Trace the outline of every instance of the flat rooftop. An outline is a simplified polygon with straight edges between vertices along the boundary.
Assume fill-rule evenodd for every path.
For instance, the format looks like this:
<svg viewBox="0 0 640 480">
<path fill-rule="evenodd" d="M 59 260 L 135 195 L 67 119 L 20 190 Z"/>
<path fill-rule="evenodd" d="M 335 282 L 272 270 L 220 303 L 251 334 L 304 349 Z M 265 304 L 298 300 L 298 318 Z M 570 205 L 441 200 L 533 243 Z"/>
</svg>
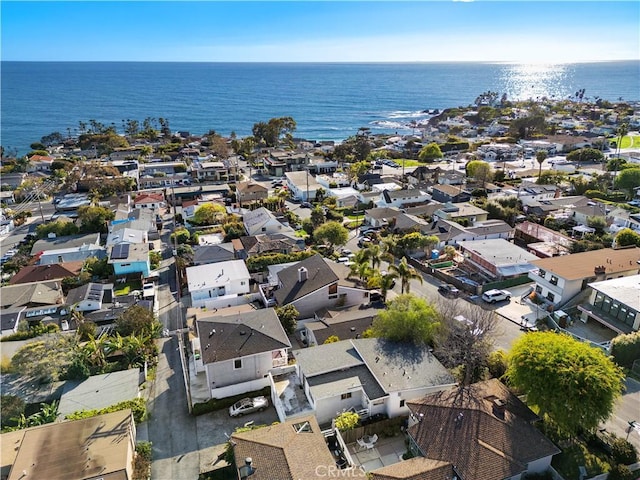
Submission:
<svg viewBox="0 0 640 480">
<path fill-rule="evenodd" d="M 591 283 L 590 282 L 589 286 L 614 300 L 616 300 L 637 311 L 640 312 L 640 275 L 634 275 Z"/>
</svg>

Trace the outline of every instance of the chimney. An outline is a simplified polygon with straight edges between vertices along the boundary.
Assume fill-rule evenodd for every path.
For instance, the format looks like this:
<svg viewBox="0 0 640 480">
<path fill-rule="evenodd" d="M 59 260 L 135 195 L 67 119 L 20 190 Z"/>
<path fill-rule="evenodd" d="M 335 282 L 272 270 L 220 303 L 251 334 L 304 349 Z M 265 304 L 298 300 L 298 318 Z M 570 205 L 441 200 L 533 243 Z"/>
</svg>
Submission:
<svg viewBox="0 0 640 480">
<path fill-rule="evenodd" d="M 495 416 L 501 419 L 504 419 L 505 408 L 506 404 L 503 400 L 497 398 L 493 400 L 493 412 Z"/>
<path fill-rule="evenodd" d="M 308 272 L 307 268 L 303 267 L 300 267 L 298 270 L 298 282 L 301 283 L 307 280 L 308 278 Z"/>
</svg>

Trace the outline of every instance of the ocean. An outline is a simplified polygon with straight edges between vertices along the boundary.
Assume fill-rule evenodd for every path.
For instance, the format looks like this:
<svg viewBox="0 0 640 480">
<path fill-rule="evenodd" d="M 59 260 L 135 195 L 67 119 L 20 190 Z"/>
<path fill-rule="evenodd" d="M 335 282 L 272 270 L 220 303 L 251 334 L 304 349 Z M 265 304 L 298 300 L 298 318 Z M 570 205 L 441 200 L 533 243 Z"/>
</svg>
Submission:
<svg viewBox="0 0 640 480">
<path fill-rule="evenodd" d="M 640 96 L 640 61 L 594 63 L 539 65 L 489 63 L 178 63 L 113 62 L 1 62 L 1 107 L 0 142 L 7 149 L 16 149 L 20 155 L 26 153 L 31 143 L 54 131 L 72 135 L 77 134 L 79 122 L 97 121 L 123 131 L 123 122 L 129 119 L 164 118 L 169 121 L 171 130 L 202 134 L 212 130 L 224 135 L 234 132 L 239 136 L 250 135 L 254 123 L 275 117 L 290 116 L 298 123 L 294 136 L 315 140 L 341 140 L 355 134 L 362 127 L 370 128 L 373 133 L 410 133 L 415 125 L 428 120 L 428 110 L 470 105 L 480 93 L 489 90 L 507 94 L 509 99 L 566 98 L 585 88 L 585 99 L 638 100 Z"/>
</svg>

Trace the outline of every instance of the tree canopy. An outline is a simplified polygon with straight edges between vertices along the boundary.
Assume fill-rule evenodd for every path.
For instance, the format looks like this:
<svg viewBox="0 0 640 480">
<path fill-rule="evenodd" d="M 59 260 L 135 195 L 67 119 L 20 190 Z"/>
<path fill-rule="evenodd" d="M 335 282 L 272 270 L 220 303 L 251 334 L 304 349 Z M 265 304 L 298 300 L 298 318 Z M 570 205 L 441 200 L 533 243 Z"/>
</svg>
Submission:
<svg viewBox="0 0 640 480">
<path fill-rule="evenodd" d="M 219 217 L 223 217 L 226 215 L 226 211 L 225 207 L 219 204 L 212 203 L 208 203 L 200 206 L 194 213 L 191 223 L 198 225 L 213 225 L 219 223 Z"/>
<path fill-rule="evenodd" d="M 487 162 L 479 160 L 474 160 L 467 163 L 466 168 L 466 172 L 467 176 L 473 178 L 484 186 L 484 184 L 492 179 L 492 171 L 491 166 Z"/>
<path fill-rule="evenodd" d="M 634 188 L 640 186 L 640 168 L 630 168 L 622 170 L 617 176 L 616 181 L 616 186 L 621 189 L 626 191 L 632 194 Z"/>
<path fill-rule="evenodd" d="M 158 331 L 158 327 L 159 323 L 155 319 L 152 312 L 147 309 L 137 305 L 133 305 L 120 315 L 116 320 L 116 330 L 121 336 L 136 335 L 143 335 L 152 337 L 156 335 Z"/>
<path fill-rule="evenodd" d="M 560 430 L 571 436 L 575 436 L 581 429 L 592 430 L 609 417 L 613 409 L 615 401 L 622 392 L 624 375 L 621 369 L 599 349 L 565 335 L 552 332 L 533 332 L 521 337 L 513 344 L 510 356 L 507 377 L 512 385 L 527 395 L 527 403 L 539 407 L 541 416 L 548 415 Z"/>
<path fill-rule="evenodd" d="M 435 160 L 443 157 L 443 154 L 438 143 L 433 142 L 424 146 L 420 151 L 418 155 L 419 161 L 424 162 L 432 162 Z"/>
<path fill-rule="evenodd" d="M 107 233 L 108 229 L 108 222 L 115 218 L 115 213 L 109 208 L 98 206 L 83 206 L 78 209 L 78 219 L 80 222 L 80 231 L 88 233 L 95 233 L 93 232 Z"/>
<path fill-rule="evenodd" d="M 575 150 L 567 154 L 566 159 L 572 162 L 601 162 L 604 158 L 604 154 L 600 150 L 593 148 L 584 148 Z"/>
<path fill-rule="evenodd" d="M 277 118 L 272 118 L 267 122 L 259 122 L 254 125 L 252 131 L 254 138 L 268 147 L 274 147 L 279 145 L 282 138 L 288 143 L 291 143 L 292 139 L 292 134 L 295 130 L 297 126 L 295 120 L 291 117 L 279 117 Z"/>
<path fill-rule="evenodd" d="M 325 242 L 332 247 L 336 245 L 344 245 L 348 239 L 348 230 L 340 223 L 335 221 L 331 221 L 323 224 L 316 228 L 313 233 L 313 236 L 316 241 Z"/>
<path fill-rule="evenodd" d="M 624 228 L 617 233 L 615 237 L 615 242 L 618 247 L 629 246 L 634 245 L 640 248 L 640 234 L 629 228 Z"/>
<path fill-rule="evenodd" d="M 285 305 L 280 307 L 276 307 L 275 311 L 285 331 L 290 334 L 294 333 L 296 328 L 297 322 L 297 318 L 299 314 L 298 310 L 292 305 Z"/>
<path fill-rule="evenodd" d="M 404 294 L 395 298 L 388 303 L 388 308 L 379 312 L 373 323 L 372 328 L 374 336 L 385 338 L 392 341 L 412 343 L 420 345 L 432 344 L 435 335 L 440 325 L 438 312 L 432 304 L 427 303 L 424 299 L 408 294 Z"/>
</svg>

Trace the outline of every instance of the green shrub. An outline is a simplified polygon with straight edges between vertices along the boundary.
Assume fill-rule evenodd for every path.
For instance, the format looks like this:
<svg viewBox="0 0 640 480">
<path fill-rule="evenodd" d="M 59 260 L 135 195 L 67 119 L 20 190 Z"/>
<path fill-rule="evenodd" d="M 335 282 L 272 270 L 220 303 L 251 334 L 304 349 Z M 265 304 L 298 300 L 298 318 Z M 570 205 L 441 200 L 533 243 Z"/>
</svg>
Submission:
<svg viewBox="0 0 640 480">
<path fill-rule="evenodd" d="M 357 426 L 360 420 L 358 413 L 347 411 L 338 415 L 335 419 L 335 426 L 338 430 L 343 431 L 351 430 Z"/>
<path fill-rule="evenodd" d="M 617 364 L 628 368 L 632 367 L 634 361 L 640 359 L 640 331 L 636 331 L 625 335 L 619 335 L 612 340 L 611 347 L 611 354 L 614 360 Z"/>
<path fill-rule="evenodd" d="M 607 480 L 632 480 L 636 479 L 635 475 L 628 467 L 624 465 L 618 464 L 619 465 L 614 465 L 611 469 L 607 478 Z"/>
<path fill-rule="evenodd" d="M 508 357 L 506 352 L 502 349 L 498 349 L 490 353 L 487 359 L 487 364 L 488 370 L 490 374 L 493 378 L 501 378 L 506 372 L 508 365 Z"/>
<path fill-rule="evenodd" d="M 229 407 L 238 401 L 244 398 L 249 397 L 264 396 L 270 399 L 271 393 L 271 388 L 268 386 L 260 390 L 220 399 L 211 399 L 203 403 L 197 403 L 193 405 L 192 414 L 198 416 L 207 413 L 224 409 Z"/>
<path fill-rule="evenodd" d="M 615 463 L 623 464 L 628 465 L 635 463 L 638 459 L 637 451 L 634 445 L 622 438 L 615 438 L 610 444 L 611 450 L 611 454 L 613 458 Z"/>
<path fill-rule="evenodd" d="M 152 447 L 151 442 L 138 442 L 136 445 L 136 456 L 134 462 L 134 467 L 132 476 L 133 480 L 149 480 L 151 475 Z"/>
<path fill-rule="evenodd" d="M 283 254 L 279 253 L 275 254 L 268 254 L 251 257 L 246 260 L 247 267 L 250 273 L 255 273 L 263 271 L 270 265 L 273 265 L 281 263 L 300 261 L 314 255 L 317 252 L 309 251 L 303 251 L 299 252 L 295 252 L 288 254 Z"/>
<path fill-rule="evenodd" d="M 131 409 L 136 423 L 139 423 L 147 419 L 147 414 L 146 401 L 142 398 L 138 398 L 121 402 L 106 408 L 90 410 L 81 410 L 65 416 L 67 420 L 75 420 L 94 417 L 95 416 L 110 413 L 127 409 Z"/>
</svg>

